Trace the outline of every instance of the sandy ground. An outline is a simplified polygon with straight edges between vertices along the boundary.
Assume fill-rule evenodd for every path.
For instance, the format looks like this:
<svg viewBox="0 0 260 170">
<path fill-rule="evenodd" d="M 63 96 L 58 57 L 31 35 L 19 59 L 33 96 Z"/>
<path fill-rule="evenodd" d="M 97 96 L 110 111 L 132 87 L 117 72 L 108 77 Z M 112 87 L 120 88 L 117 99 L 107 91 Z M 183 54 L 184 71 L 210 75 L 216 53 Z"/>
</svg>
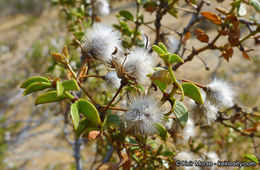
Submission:
<svg viewBox="0 0 260 170">
<path fill-rule="evenodd" d="M 70 169 L 74 161 L 71 148 L 64 139 L 63 122 L 63 117 L 53 105 L 48 107 L 33 107 L 33 101 L 36 96 L 23 97 L 22 92 L 18 87 L 22 80 L 32 75 L 31 70 L 28 66 L 28 59 L 25 55 L 32 49 L 32 45 L 38 40 L 53 34 L 57 37 L 66 37 L 66 30 L 63 24 L 58 20 L 59 16 L 58 10 L 52 8 L 45 12 L 38 18 L 32 21 L 33 23 L 28 26 L 20 26 L 28 21 L 28 16 L 20 15 L 0 19 L 0 44 L 8 44 L 11 49 L 0 53 L 0 117 L 6 117 L 5 126 L 9 127 L 15 125 L 19 126 L 13 131 L 8 131 L 9 136 L 8 141 L 8 149 L 5 155 L 4 161 L 7 168 L 36 169 Z M 250 107 L 259 106 L 260 100 L 260 73 L 260 60 L 259 56 L 260 50 L 259 45 L 254 52 L 250 53 L 250 56 L 258 61 L 257 65 L 244 59 L 237 49 L 234 55 L 230 62 L 223 61 L 217 71 L 218 75 L 222 76 L 232 83 L 237 93 L 236 101 Z M 201 54 L 210 68 L 210 71 L 206 71 L 201 61 L 195 57 L 193 61 L 186 64 L 177 71 L 177 76 L 182 77 L 202 83 L 208 83 L 219 61 L 219 52 L 210 51 Z M 163 24 L 169 26 L 173 29 L 180 31 L 180 25 L 186 25 L 190 16 L 184 16 L 180 13 L 181 19 L 178 20 L 169 15 L 163 18 Z M 126 8 L 135 13 L 134 4 L 123 3 L 115 5 L 112 14 L 101 19 L 106 23 L 111 24 L 117 23 L 116 17 L 112 16 L 120 10 Z M 90 145 L 82 150 L 85 166 L 88 167 L 93 160 L 95 145 Z M 145 12 L 145 20 L 152 20 L 151 15 Z M 188 46 L 190 49 L 195 43 L 198 48 L 198 41 L 192 41 Z M 144 26 L 143 29 L 147 35 L 151 35 L 151 31 Z M 244 45 L 249 48 L 253 46 L 253 42 L 249 41 Z M 57 47 L 62 48 L 63 42 L 58 43 Z M 217 43 L 223 43 L 227 39 L 222 39 Z M 213 33 L 209 29 L 209 34 L 212 39 Z M 38 67 L 43 67 L 40 63 Z M 164 29 L 166 32 L 170 30 Z M 203 46 L 200 42 L 199 46 Z"/>
</svg>

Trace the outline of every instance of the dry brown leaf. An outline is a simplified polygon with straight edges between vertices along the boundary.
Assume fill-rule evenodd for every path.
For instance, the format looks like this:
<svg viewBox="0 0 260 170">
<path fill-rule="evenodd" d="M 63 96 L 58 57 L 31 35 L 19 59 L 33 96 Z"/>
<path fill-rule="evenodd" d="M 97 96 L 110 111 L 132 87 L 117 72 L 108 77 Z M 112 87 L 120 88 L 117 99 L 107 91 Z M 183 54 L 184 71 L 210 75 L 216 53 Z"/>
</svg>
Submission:
<svg viewBox="0 0 260 170">
<path fill-rule="evenodd" d="M 206 32 L 198 28 L 194 31 L 194 33 L 197 37 L 198 40 L 202 42 L 208 43 L 209 39 L 209 36 L 205 33 Z"/>
<path fill-rule="evenodd" d="M 201 15 L 208 19 L 212 22 L 217 25 L 221 25 L 222 23 L 221 18 L 216 14 L 211 12 L 205 11 L 200 13 L 202 14 Z"/>
<path fill-rule="evenodd" d="M 90 141 L 95 139 L 100 135 L 100 131 L 94 131 L 96 130 L 89 132 L 88 137 L 89 142 Z"/>
<path fill-rule="evenodd" d="M 65 45 L 62 51 L 62 54 L 67 58 L 69 58 L 68 49 Z"/>
<path fill-rule="evenodd" d="M 229 31 L 230 30 L 218 30 L 218 31 L 220 35 L 225 35 L 223 36 L 228 35 Z"/>
<path fill-rule="evenodd" d="M 237 27 L 237 29 L 234 29 L 229 32 L 228 39 L 230 45 L 233 46 L 239 46 L 240 42 L 239 43 L 240 31 Z"/>
<path fill-rule="evenodd" d="M 61 54 L 57 53 L 50 53 L 54 58 L 56 62 L 60 62 L 63 63 L 63 56 Z"/>
<path fill-rule="evenodd" d="M 191 33 L 189 32 L 187 32 L 184 36 L 182 40 L 182 43 L 184 44 L 188 43 L 187 42 L 190 38 L 191 37 Z"/>
<path fill-rule="evenodd" d="M 232 46 L 231 48 L 228 44 L 224 44 L 226 45 L 224 46 L 222 51 L 222 55 L 226 61 L 229 61 L 229 57 L 230 59 L 233 55 L 233 51 Z"/>
<path fill-rule="evenodd" d="M 198 37 L 196 38 L 202 42 L 208 43 L 209 42 L 209 38 L 208 35 L 205 34 L 203 35 L 196 36 Z"/>
<path fill-rule="evenodd" d="M 250 56 L 244 51 L 245 52 L 242 52 L 244 58 L 249 59 L 247 60 L 251 60 Z"/>
<path fill-rule="evenodd" d="M 197 36 L 205 34 L 205 31 L 202 30 L 198 28 L 194 30 L 194 34 Z"/>
<path fill-rule="evenodd" d="M 97 16 L 95 16 L 95 21 L 97 22 L 101 22 L 101 18 Z"/>
<path fill-rule="evenodd" d="M 236 16 L 234 15 L 228 15 L 226 19 L 230 21 L 233 25 L 235 29 L 238 29 L 239 22 Z"/>
</svg>

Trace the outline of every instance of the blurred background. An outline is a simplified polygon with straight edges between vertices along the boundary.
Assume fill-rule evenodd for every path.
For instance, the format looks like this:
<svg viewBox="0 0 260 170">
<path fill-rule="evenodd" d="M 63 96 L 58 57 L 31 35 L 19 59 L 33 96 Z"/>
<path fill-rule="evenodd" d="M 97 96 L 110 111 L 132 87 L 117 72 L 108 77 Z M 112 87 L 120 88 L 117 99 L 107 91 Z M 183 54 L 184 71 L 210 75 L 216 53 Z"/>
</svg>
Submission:
<svg viewBox="0 0 260 170">
<path fill-rule="evenodd" d="M 73 152 L 71 147 L 65 139 L 67 133 L 71 133 L 72 129 L 64 127 L 64 107 L 53 104 L 34 107 L 35 94 L 27 97 L 22 97 L 23 90 L 18 88 L 22 81 L 31 76 L 38 75 L 46 76 L 53 75 L 59 75 L 62 71 L 59 66 L 53 65 L 54 61 L 49 54 L 52 51 L 59 52 L 65 44 L 69 44 L 74 37 L 68 31 L 63 14 L 58 6 L 53 5 L 47 0 L 0 0 L 0 169 L 41 169 L 74 169 L 74 163 Z M 248 48 L 253 48 L 256 50 L 250 53 L 251 61 L 245 60 L 237 49 L 229 63 L 219 58 L 220 54 L 218 51 L 208 51 L 201 54 L 210 69 L 207 71 L 203 63 L 198 58 L 192 61 L 179 68 L 177 72 L 177 76 L 186 78 L 204 84 L 208 83 L 212 77 L 217 75 L 226 79 L 233 85 L 237 93 L 236 102 L 244 106 L 253 108 L 260 105 L 260 47 L 254 43 L 255 42 L 250 40 L 245 43 Z M 132 0 L 111 1 L 111 15 L 101 18 L 101 21 L 109 24 L 113 24 L 117 23 L 116 15 L 120 10 L 125 9 L 135 12 L 135 4 Z M 162 22 L 173 29 L 179 31 L 185 26 L 191 17 L 180 10 L 179 20 L 167 14 L 164 18 Z M 84 167 L 89 167 L 95 159 L 94 155 L 95 149 L 94 143 L 82 146 L 82 155 L 84 163 Z M 230 150 L 235 150 L 242 153 L 250 145 L 246 143 L 246 139 L 238 139 L 238 136 L 229 136 Z M 206 21 L 198 27 L 206 30 L 209 35 L 216 34 L 212 29 L 213 25 Z M 70 51 L 76 62 L 75 65 L 79 63 L 79 52 L 77 48 Z M 192 36 L 192 40 L 188 45 L 189 49 L 193 46 L 199 47 L 203 45 Z M 142 30 L 147 34 L 153 43 L 154 33 L 145 27 Z M 218 3 L 212 0 L 212 5 L 202 10 L 214 10 L 214 6 Z M 145 20 L 150 21 L 153 16 L 144 11 Z M 217 5 L 224 7 L 233 0 L 226 0 Z M 226 155 L 233 159 L 239 158 L 239 155 Z M 220 132 L 207 129 L 213 135 Z M 259 21 L 260 17 L 258 12 L 255 16 Z M 218 43 L 226 41 L 223 37 Z M 237 145 L 231 147 L 235 141 Z M 170 32 L 166 28 L 164 32 Z"/>
</svg>

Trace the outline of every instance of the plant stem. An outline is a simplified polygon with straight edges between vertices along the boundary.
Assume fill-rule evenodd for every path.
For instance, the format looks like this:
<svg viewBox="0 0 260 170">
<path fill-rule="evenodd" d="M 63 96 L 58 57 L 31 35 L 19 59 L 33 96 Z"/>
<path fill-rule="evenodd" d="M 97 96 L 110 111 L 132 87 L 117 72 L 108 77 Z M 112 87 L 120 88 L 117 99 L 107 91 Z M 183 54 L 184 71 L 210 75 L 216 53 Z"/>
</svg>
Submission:
<svg viewBox="0 0 260 170">
<path fill-rule="evenodd" d="M 170 73 L 170 77 L 171 77 L 174 83 L 173 85 L 178 87 L 181 91 L 182 97 L 181 98 L 181 102 L 184 98 L 184 93 L 182 87 L 177 81 L 174 75 L 172 68 L 170 64 L 167 64 L 169 73 Z M 174 95 L 172 94 L 171 94 L 172 96 Z"/>
<path fill-rule="evenodd" d="M 109 106 L 108 109 L 115 110 L 123 111 L 127 111 L 129 110 L 125 109 L 122 108 Z M 104 107 L 108 107 L 106 106 L 101 106 Z"/>
<path fill-rule="evenodd" d="M 119 94 L 123 88 L 124 86 L 124 84 L 121 84 L 119 88 L 113 97 L 105 108 L 102 112 L 104 113 L 108 110 L 110 106 Z"/>
<path fill-rule="evenodd" d="M 88 97 L 96 106 L 97 102 L 95 102 L 95 101 L 87 91 L 82 85 L 81 83 L 77 81 L 77 82 L 79 86 L 82 90 Z M 75 73 L 71 67 L 68 61 L 67 60 L 65 65 L 71 73 L 74 79 L 77 80 L 77 77 Z"/>
<path fill-rule="evenodd" d="M 192 83 L 201 88 L 204 90 L 206 90 L 206 86 L 204 85 L 202 85 L 198 83 L 185 79 L 181 78 L 183 79 L 180 79 L 181 81 L 186 82 Z"/>
<path fill-rule="evenodd" d="M 76 170 L 83 170 L 82 163 L 80 155 L 80 147 L 81 143 L 80 139 L 76 139 L 76 138 L 75 136 L 74 144 L 73 148 L 74 146 L 74 156 L 76 164 Z"/>
<path fill-rule="evenodd" d="M 76 98 L 67 91 L 64 91 L 64 95 L 67 96 L 70 100 L 74 100 Z"/>
</svg>

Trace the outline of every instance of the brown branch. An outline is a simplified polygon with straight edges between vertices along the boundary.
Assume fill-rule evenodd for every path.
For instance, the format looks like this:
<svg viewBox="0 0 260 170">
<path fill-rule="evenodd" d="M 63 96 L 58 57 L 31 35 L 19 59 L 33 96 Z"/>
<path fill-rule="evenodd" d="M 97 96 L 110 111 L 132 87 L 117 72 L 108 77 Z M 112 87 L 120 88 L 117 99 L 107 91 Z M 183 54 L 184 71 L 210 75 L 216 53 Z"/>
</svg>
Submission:
<svg viewBox="0 0 260 170">
<path fill-rule="evenodd" d="M 182 45 L 182 42 L 181 44 L 184 35 L 188 32 L 189 32 L 189 31 L 193 25 L 199 21 L 202 17 L 199 16 L 199 14 L 201 10 L 204 3 L 204 1 L 201 1 L 196 8 L 197 12 L 193 14 L 190 20 L 185 28 L 184 28 L 182 33 L 180 37 L 180 42 L 177 47 L 176 51 L 173 53 L 179 53 L 180 49 Z"/>
<path fill-rule="evenodd" d="M 110 106 L 119 94 L 125 85 L 126 84 L 122 83 L 121 84 L 119 88 L 113 97 L 105 108 L 102 112 L 103 113 L 104 113 L 108 110 Z"/>
<path fill-rule="evenodd" d="M 219 33 L 212 41 L 212 42 L 205 46 L 201 48 L 196 50 L 194 49 L 193 49 L 191 54 L 186 57 L 188 58 L 184 59 L 184 63 L 178 63 L 173 66 L 173 70 L 175 70 L 175 71 L 182 65 L 187 62 L 192 60 L 194 57 L 195 56 L 204 51 L 208 49 L 215 49 L 214 44 L 215 46 L 215 43 L 219 38 L 221 36 Z"/>
</svg>

